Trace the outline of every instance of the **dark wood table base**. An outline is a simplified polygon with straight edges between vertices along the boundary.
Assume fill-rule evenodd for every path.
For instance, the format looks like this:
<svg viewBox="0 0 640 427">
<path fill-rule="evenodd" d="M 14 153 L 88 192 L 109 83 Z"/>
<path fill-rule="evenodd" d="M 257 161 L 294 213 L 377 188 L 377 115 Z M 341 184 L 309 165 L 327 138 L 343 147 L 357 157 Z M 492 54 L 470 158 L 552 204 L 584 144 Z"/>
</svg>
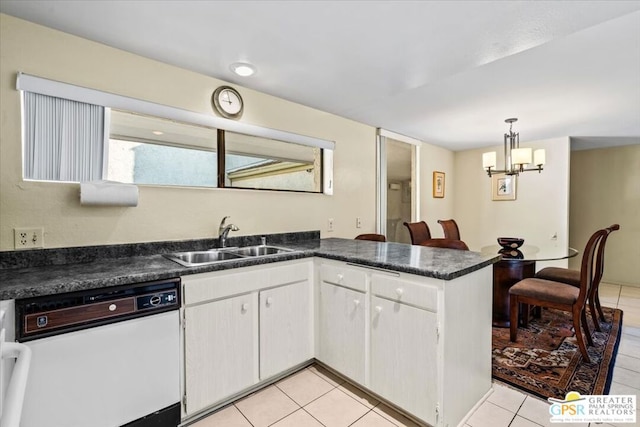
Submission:
<svg viewBox="0 0 640 427">
<path fill-rule="evenodd" d="M 523 278 L 534 277 L 536 261 L 510 260 L 501 260 L 493 265 L 493 313 L 492 324 L 496 327 L 510 327 L 510 318 L 509 289 Z"/>
</svg>

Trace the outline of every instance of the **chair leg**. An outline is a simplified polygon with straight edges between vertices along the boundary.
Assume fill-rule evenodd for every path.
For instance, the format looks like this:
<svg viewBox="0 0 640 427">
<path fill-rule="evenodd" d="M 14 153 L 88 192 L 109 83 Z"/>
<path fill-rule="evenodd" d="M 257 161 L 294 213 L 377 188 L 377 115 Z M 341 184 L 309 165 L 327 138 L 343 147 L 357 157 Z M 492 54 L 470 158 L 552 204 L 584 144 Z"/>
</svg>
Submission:
<svg viewBox="0 0 640 427">
<path fill-rule="evenodd" d="M 572 315 L 573 313 L 573 324 L 577 341 L 578 341 L 578 345 L 584 360 L 586 363 L 590 363 L 590 359 L 588 355 L 584 340 L 580 326 L 581 320 L 580 318 L 581 316 L 577 309 L 574 309 Z"/>
<path fill-rule="evenodd" d="M 518 320 L 518 314 L 519 304 L 517 295 L 510 295 L 510 341 L 516 342 L 517 338 Z"/>
<path fill-rule="evenodd" d="M 581 313 L 581 317 L 582 327 L 584 331 L 586 338 L 587 344 L 590 346 L 594 346 L 594 345 L 590 331 L 588 326 L 586 314 L 586 307 L 584 307 Z"/>
<path fill-rule="evenodd" d="M 600 327 L 596 310 L 595 301 L 595 292 L 590 292 L 589 297 L 589 308 L 594 325 L 595 331 L 600 332 L 602 331 Z"/>
<path fill-rule="evenodd" d="M 596 290 L 594 298 L 595 304 L 598 312 L 603 322 L 607 323 L 607 322 L 600 304 L 599 295 L 598 291 Z"/>
</svg>

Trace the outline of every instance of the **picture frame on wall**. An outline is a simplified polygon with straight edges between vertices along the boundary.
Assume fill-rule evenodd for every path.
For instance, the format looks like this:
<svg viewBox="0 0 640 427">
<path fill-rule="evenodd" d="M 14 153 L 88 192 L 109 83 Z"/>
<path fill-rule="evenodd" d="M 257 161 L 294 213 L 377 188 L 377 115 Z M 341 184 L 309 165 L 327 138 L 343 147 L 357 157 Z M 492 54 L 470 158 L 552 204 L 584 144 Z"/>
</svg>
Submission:
<svg viewBox="0 0 640 427">
<path fill-rule="evenodd" d="M 516 200 L 517 194 L 517 176 L 513 175 L 499 174 L 495 174 L 491 176 L 492 182 L 492 201 L 511 201 Z"/>
<path fill-rule="evenodd" d="M 433 171 L 433 198 L 444 198 L 445 194 L 445 173 L 440 171 Z"/>
</svg>

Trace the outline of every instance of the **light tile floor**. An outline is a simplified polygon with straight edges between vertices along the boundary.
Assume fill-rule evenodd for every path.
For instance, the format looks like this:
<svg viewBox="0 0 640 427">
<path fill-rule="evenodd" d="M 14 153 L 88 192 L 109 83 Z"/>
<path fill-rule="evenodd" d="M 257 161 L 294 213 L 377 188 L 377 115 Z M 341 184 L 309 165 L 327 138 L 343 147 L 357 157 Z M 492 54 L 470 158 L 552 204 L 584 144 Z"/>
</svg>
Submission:
<svg viewBox="0 0 640 427">
<path fill-rule="evenodd" d="M 218 411 L 189 427 L 352 427 L 385 427 L 402 426 L 419 427 L 416 423 L 319 366 L 313 365 L 277 382 Z M 634 394 L 640 398 L 640 288 L 602 283 L 600 287 L 600 299 L 604 306 L 621 308 L 624 312 L 622 335 L 614 370 L 610 394 Z M 468 419 L 465 427 L 551 427 L 548 412 L 548 403 L 494 381 L 494 391 L 489 397 Z M 633 427 L 628 423 L 616 425 L 606 424 L 572 424 L 564 423 L 552 425 L 566 427 Z"/>
</svg>

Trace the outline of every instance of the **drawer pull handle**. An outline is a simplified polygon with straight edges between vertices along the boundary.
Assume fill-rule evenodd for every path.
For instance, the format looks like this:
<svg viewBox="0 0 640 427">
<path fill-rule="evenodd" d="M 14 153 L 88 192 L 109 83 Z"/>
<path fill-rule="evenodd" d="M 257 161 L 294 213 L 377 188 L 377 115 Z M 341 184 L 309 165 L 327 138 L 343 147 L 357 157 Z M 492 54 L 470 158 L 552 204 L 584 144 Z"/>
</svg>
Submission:
<svg viewBox="0 0 640 427">
<path fill-rule="evenodd" d="M 381 313 L 383 309 L 382 306 L 377 306 L 376 305 L 375 310 L 378 314 Z"/>
<path fill-rule="evenodd" d="M 397 287 L 396 292 L 399 298 L 400 297 L 402 296 L 404 292 L 403 288 L 398 288 Z"/>
<path fill-rule="evenodd" d="M 338 274 L 337 277 L 338 282 L 341 283 L 342 283 L 343 279 L 344 279 L 344 275 L 342 274 Z"/>
<path fill-rule="evenodd" d="M 111 312 L 115 311 L 117 308 L 116 304 L 110 304 L 108 308 Z"/>
<path fill-rule="evenodd" d="M 360 305 L 360 300 L 356 299 L 354 300 L 354 304 L 356 307 Z"/>
<path fill-rule="evenodd" d="M 266 301 L 266 305 L 269 306 L 271 306 L 273 303 L 273 298 L 271 297 L 267 297 Z"/>
<path fill-rule="evenodd" d="M 247 303 L 243 303 L 241 307 L 242 312 L 246 312 L 248 310 L 249 306 L 249 304 Z"/>
</svg>

